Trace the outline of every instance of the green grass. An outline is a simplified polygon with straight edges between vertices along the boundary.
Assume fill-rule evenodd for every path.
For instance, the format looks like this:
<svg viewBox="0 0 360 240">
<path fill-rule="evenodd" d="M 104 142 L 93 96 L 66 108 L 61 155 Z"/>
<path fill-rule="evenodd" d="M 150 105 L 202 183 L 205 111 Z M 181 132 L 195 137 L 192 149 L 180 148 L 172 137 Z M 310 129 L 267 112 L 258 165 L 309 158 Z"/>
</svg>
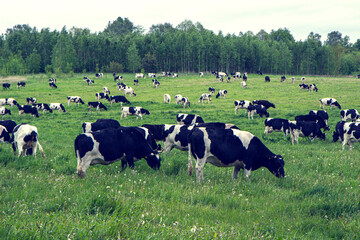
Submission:
<svg viewBox="0 0 360 240">
<path fill-rule="evenodd" d="M 306 82 L 318 84 L 319 92 L 311 93 L 299 90 L 300 75 L 294 85 L 288 80 L 284 83 L 280 83 L 280 76 L 271 76 L 272 83 L 264 83 L 264 76 L 249 75 L 248 89 L 241 89 L 239 80 L 229 83 L 219 83 L 210 75 L 200 79 L 197 74 L 180 74 L 178 79 L 158 78 L 161 84 L 158 89 L 153 88 L 151 79 L 140 80 L 140 84 L 134 87 L 138 96 L 127 98 L 132 102 L 131 106 L 142 106 L 151 112 L 151 116 L 145 116 L 143 121 L 130 117 L 120 120 L 120 105 L 108 106 L 108 111 L 88 112 L 85 105 L 67 107 L 66 95 L 80 95 L 85 102 L 95 101 L 95 92 L 101 92 L 103 86 L 109 87 L 112 95 L 119 95 L 110 74 L 105 74 L 104 79 L 96 80 L 94 85 L 88 86 L 82 81 L 83 75 L 57 77 L 57 89 L 49 89 L 46 75 L 26 76 L 27 84 L 24 89 L 16 89 L 14 83 L 8 91 L 1 90 L 0 98 L 13 97 L 21 104 L 25 104 L 26 97 L 36 97 L 39 103 L 62 102 L 67 109 L 66 113 L 41 114 L 40 119 L 29 116 L 18 116 L 17 109 L 13 107 L 11 116 L 6 115 L 4 119 L 12 119 L 19 123 L 24 122 L 37 126 L 46 158 L 28 156 L 19 158 L 14 156 L 10 145 L 0 144 L 0 239 L 208 239 L 358 239 L 360 230 L 360 181 L 359 144 L 355 144 L 352 151 L 342 151 L 340 142 L 332 143 L 332 132 L 340 117 L 338 109 L 328 109 L 330 130 L 325 141 L 300 139 L 298 145 L 292 146 L 290 140 L 277 132 L 268 137 L 264 137 L 264 120 L 257 116 L 249 121 L 244 110 L 234 115 L 234 100 L 266 99 L 276 104 L 276 109 L 269 109 L 270 117 L 281 117 L 293 120 L 296 115 L 307 114 L 309 110 L 319 109 L 319 98 L 335 97 L 344 109 L 351 108 L 359 109 L 359 80 L 351 78 L 308 76 Z M 218 121 L 236 124 L 240 129 L 248 131 L 259 137 L 271 151 L 284 157 L 286 177 L 278 180 L 265 168 L 252 172 L 251 182 L 247 182 L 242 171 L 237 180 L 232 180 L 232 168 L 220 168 L 207 164 L 204 169 L 204 183 L 196 183 L 195 176 L 189 177 L 187 171 L 187 153 L 175 149 L 168 155 L 162 155 L 162 166 L 157 172 L 149 168 L 144 160 L 136 163 L 134 170 L 121 171 L 120 163 L 104 166 L 96 165 L 89 168 L 85 179 L 78 179 L 76 173 L 76 161 L 73 145 L 76 136 L 82 132 L 81 124 L 86 121 L 94 121 L 99 118 L 112 118 L 118 120 L 122 126 L 139 126 L 143 124 L 176 124 L 176 116 L 179 112 L 200 114 L 206 122 Z M 215 99 L 209 104 L 196 102 L 201 94 L 207 92 L 210 85 L 218 89 L 228 89 L 227 99 Z M 177 93 L 190 98 L 191 108 L 184 109 L 174 103 L 173 98 Z M 163 104 L 163 93 L 169 93 L 172 97 L 171 104 Z M 124 74 L 125 82 L 132 87 L 133 74 Z"/>
</svg>

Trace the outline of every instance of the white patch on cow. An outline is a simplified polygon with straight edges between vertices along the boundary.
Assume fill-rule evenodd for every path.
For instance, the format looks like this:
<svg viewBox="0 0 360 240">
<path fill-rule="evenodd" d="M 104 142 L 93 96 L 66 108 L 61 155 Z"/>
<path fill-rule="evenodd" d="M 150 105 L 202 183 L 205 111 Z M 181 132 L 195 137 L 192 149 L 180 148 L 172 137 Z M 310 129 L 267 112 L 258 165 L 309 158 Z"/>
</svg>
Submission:
<svg viewBox="0 0 360 240">
<path fill-rule="evenodd" d="M 242 143 L 245 148 L 248 149 L 250 142 L 254 136 L 254 135 L 249 132 L 245 131 L 243 131 L 235 129 L 231 129 L 233 132 L 234 136 L 238 137 Z"/>
</svg>

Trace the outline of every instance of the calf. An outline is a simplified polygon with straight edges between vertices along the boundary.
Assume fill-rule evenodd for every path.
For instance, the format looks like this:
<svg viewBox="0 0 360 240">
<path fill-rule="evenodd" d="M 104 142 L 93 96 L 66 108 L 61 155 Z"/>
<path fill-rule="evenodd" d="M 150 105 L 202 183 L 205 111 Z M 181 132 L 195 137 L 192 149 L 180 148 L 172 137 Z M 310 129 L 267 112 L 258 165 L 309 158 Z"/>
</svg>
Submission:
<svg viewBox="0 0 360 240">
<path fill-rule="evenodd" d="M 204 122 L 201 116 L 193 114 L 188 114 L 180 113 L 176 115 L 177 123 L 177 124 L 182 125 L 193 125 L 197 123 L 204 123 Z"/>
<path fill-rule="evenodd" d="M 8 109 L 4 107 L 0 107 L 0 114 L 2 117 L 3 119 L 6 114 L 11 115 L 11 111 Z"/>
<path fill-rule="evenodd" d="M 325 123 L 327 124 L 329 118 L 328 113 L 324 110 L 311 110 L 310 112 L 309 110 L 309 115 L 315 115 L 320 116 L 323 120 L 324 118 Z"/>
<path fill-rule="evenodd" d="M 96 122 L 92 123 L 88 122 L 84 122 L 82 125 L 83 133 L 92 132 L 108 128 L 117 128 L 121 126 L 117 120 L 109 119 L 98 119 Z"/>
<path fill-rule="evenodd" d="M 121 110 L 122 112 L 120 120 L 123 117 L 127 118 L 127 115 L 136 115 L 136 119 L 138 119 L 139 115 L 142 121 L 143 114 L 144 115 L 150 115 L 150 112 L 147 110 L 141 107 L 122 107 Z"/>
<path fill-rule="evenodd" d="M 171 99 L 171 96 L 168 94 L 164 94 L 164 103 L 170 103 Z"/>
<path fill-rule="evenodd" d="M 130 101 L 127 100 L 125 96 L 121 96 L 120 95 L 116 96 L 110 96 L 109 101 L 111 105 L 114 103 L 120 103 L 121 107 L 123 103 L 131 104 Z"/>
<path fill-rule="evenodd" d="M 2 86 L 3 86 L 3 90 L 6 90 L 10 88 L 11 84 L 9 83 L 3 83 Z"/>
<path fill-rule="evenodd" d="M 105 109 L 103 110 L 107 111 L 107 108 L 103 103 L 99 102 L 88 102 L 88 111 L 91 111 L 91 108 L 95 108 L 97 110 L 95 111 L 100 111 L 100 109 Z"/>
<path fill-rule="evenodd" d="M 334 106 L 339 108 L 340 109 L 341 109 L 341 105 L 338 103 L 336 99 L 332 98 L 324 98 L 319 100 L 320 102 L 320 108 L 321 106 L 324 110 L 325 106 L 330 106 L 330 108 L 334 107 Z"/>
<path fill-rule="evenodd" d="M 13 132 L 13 136 L 11 140 L 14 153 L 15 155 L 16 153 L 16 149 L 18 149 L 18 156 L 19 158 L 22 154 L 26 155 L 28 154 L 36 156 L 37 147 L 38 147 L 43 158 L 45 158 L 44 152 L 42 147 L 38 139 L 38 132 L 36 127 L 28 124 L 22 123 L 21 123 L 14 128 Z"/>
<path fill-rule="evenodd" d="M 36 107 L 31 105 L 23 105 L 19 106 L 21 105 L 18 106 L 19 112 L 19 116 L 22 116 L 22 114 L 30 114 L 34 117 L 39 117 L 38 111 Z"/>
<path fill-rule="evenodd" d="M 66 112 L 66 110 L 64 106 L 62 105 L 64 104 L 58 103 L 50 103 L 49 105 L 50 109 L 54 110 L 58 110 L 58 112 L 63 111 L 61 112 Z"/>
<path fill-rule="evenodd" d="M 227 90 L 219 90 L 218 95 L 217 93 L 216 98 L 219 98 L 220 96 L 224 98 L 226 98 L 227 92 L 228 94 Z"/>
<path fill-rule="evenodd" d="M 275 108 L 275 104 L 272 103 L 266 100 L 253 100 L 253 104 L 256 105 L 261 105 L 265 107 L 266 109 L 271 108 L 269 107 Z"/>
<path fill-rule="evenodd" d="M 11 142 L 10 141 L 10 134 L 4 126 L 0 125 L 0 142 L 7 143 Z"/>
<path fill-rule="evenodd" d="M 248 119 L 253 119 L 253 115 L 256 114 L 258 114 L 260 117 L 261 119 L 263 116 L 268 117 L 269 117 L 269 113 L 268 113 L 266 108 L 264 106 L 260 105 L 252 105 L 248 107 Z"/>
<path fill-rule="evenodd" d="M 19 105 L 15 99 L 13 98 L 2 98 L 4 99 L 0 99 L 0 106 L 7 105 L 9 105 L 11 107 L 15 105 L 16 106 L 18 106 Z"/>
<path fill-rule="evenodd" d="M 211 98 L 211 94 L 203 93 L 199 99 L 199 103 L 203 103 L 206 99 L 207 101 L 207 103 L 212 102 Z"/>
<path fill-rule="evenodd" d="M 234 167 L 233 174 L 233 178 L 236 179 L 241 168 L 244 169 L 245 175 L 247 179 L 250 179 L 251 172 L 261 167 L 265 167 L 273 174 L 277 177 L 285 177 L 284 166 L 284 161 L 282 156 L 273 154 L 258 138 L 249 132 L 232 129 L 206 128 L 193 128 L 188 136 L 189 148 L 189 159 L 188 166 L 189 174 L 192 175 L 193 167 L 192 168 L 191 154 L 195 159 L 196 177 L 198 182 L 203 181 L 203 171 L 204 167 L 207 162 L 219 167 Z"/>
<path fill-rule="evenodd" d="M 183 97 L 181 100 L 181 102 L 183 106 L 184 110 L 186 106 L 190 107 L 190 102 L 188 98 L 189 97 Z"/>
<path fill-rule="evenodd" d="M 324 129 L 324 131 L 329 130 L 330 130 L 330 128 L 327 124 L 323 118 L 317 115 L 298 115 L 300 116 L 296 116 L 295 119 L 298 122 L 303 121 L 312 122 L 316 122 L 320 127 Z"/>
<path fill-rule="evenodd" d="M 139 131 L 135 131 L 130 128 L 120 128 L 122 127 L 114 129 L 105 129 L 94 132 L 80 134 L 76 138 L 74 144 L 77 161 L 77 173 L 79 177 L 84 177 L 87 169 L 91 165 L 99 164 L 106 165 L 113 163 L 120 160 L 124 171 L 128 164 L 130 168 L 134 168 L 134 162 L 139 160 L 145 158 L 149 166 L 154 169 L 159 169 L 161 160 L 157 151 L 154 151 Z"/>
<path fill-rule="evenodd" d="M 11 120 L 3 120 L 5 121 L 0 121 L 0 125 L 6 128 L 6 129 L 8 133 L 12 133 L 14 128 L 15 128 L 16 124 L 17 125 L 15 121 Z"/>
<path fill-rule="evenodd" d="M 344 109 L 346 110 L 342 110 L 340 113 L 342 121 L 346 121 L 348 120 L 355 121 L 359 119 L 359 114 L 357 110 L 355 109 Z"/>
<path fill-rule="evenodd" d="M 265 119 L 265 129 L 264 134 L 266 135 L 270 135 L 273 131 L 276 132 L 283 132 L 285 137 L 286 136 L 290 133 L 290 124 L 289 120 L 280 118 L 267 118 L 269 119 Z"/>
<path fill-rule="evenodd" d="M 53 111 L 48 104 L 44 103 L 37 103 L 32 105 L 37 108 L 39 110 L 43 110 L 43 114 L 44 113 L 47 111 L 49 111 L 51 114 Z"/>
<path fill-rule="evenodd" d="M 77 96 L 67 96 L 68 102 L 68 106 L 72 105 L 71 104 L 71 102 L 73 102 L 77 104 L 77 105 L 81 104 L 85 104 L 83 100 L 82 101 L 81 97 Z"/>
<path fill-rule="evenodd" d="M 28 105 L 33 104 L 35 104 L 37 100 L 35 99 L 37 98 L 31 97 L 27 98 L 26 97 L 26 102 Z"/>
<path fill-rule="evenodd" d="M 21 81 L 17 83 L 17 88 L 21 88 L 26 86 L 26 82 Z"/>
<path fill-rule="evenodd" d="M 99 100 L 98 101 L 101 99 L 108 99 L 106 100 L 110 101 L 110 98 L 108 94 L 106 93 L 96 93 L 95 96 L 95 100 Z"/>
<path fill-rule="evenodd" d="M 271 80 L 269 76 L 265 76 L 265 82 L 270 82 Z"/>
<path fill-rule="evenodd" d="M 294 140 L 297 144 L 298 142 L 298 138 L 301 137 L 311 137 L 311 141 L 312 141 L 316 138 L 320 139 L 325 140 L 325 134 L 321 132 L 320 125 L 315 122 L 299 121 L 301 122 L 295 121 L 297 122 L 290 122 L 290 126 L 291 136 L 292 145 L 294 145 Z"/>
<path fill-rule="evenodd" d="M 248 107 L 253 105 L 252 104 L 250 101 L 246 100 L 236 100 L 234 101 L 235 107 L 235 114 L 238 113 L 239 108 L 240 109 L 244 109 L 248 110 Z"/>
<path fill-rule="evenodd" d="M 54 88 L 57 89 L 57 85 L 53 82 L 50 82 L 49 85 L 50 88 Z"/>
<path fill-rule="evenodd" d="M 344 150 L 346 145 L 348 144 L 349 146 L 349 150 L 352 150 L 352 146 L 355 141 L 360 141 L 360 122 L 354 122 L 350 123 L 345 123 L 344 126 L 344 133 L 343 137 L 344 137 L 342 144 L 342 149 Z"/>
</svg>

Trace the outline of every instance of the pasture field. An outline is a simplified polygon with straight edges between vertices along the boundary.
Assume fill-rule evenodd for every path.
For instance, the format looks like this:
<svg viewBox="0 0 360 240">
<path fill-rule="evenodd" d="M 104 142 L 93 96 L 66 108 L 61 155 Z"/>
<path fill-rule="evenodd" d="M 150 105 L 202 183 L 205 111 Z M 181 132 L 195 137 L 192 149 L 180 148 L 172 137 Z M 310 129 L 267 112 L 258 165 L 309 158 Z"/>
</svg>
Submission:
<svg viewBox="0 0 360 240">
<path fill-rule="evenodd" d="M 57 89 L 49 89 L 47 75 L 29 75 L 24 77 L 27 83 L 25 88 L 17 89 L 14 82 L 9 90 L 0 90 L 0 98 L 13 97 L 21 104 L 25 104 L 26 97 L 36 97 L 39 103 L 61 102 L 65 105 L 67 113 L 40 113 L 39 119 L 24 115 L 18 116 L 16 107 L 11 108 L 12 116 L 6 115 L 4 119 L 12 119 L 19 123 L 24 122 L 37 126 L 40 140 L 47 158 L 28 156 L 19 158 L 15 157 L 9 144 L 0 144 L 0 239 L 263 239 L 359 239 L 360 225 L 360 143 L 355 143 L 352 151 L 341 149 L 341 143 L 332 143 L 332 133 L 340 117 L 340 110 L 327 108 L 331 130 L 326 133 L 326 141 L 301 139 L 298 145 L 292 146 L 289 137 L 283 137 L 283 133 L 273 133 L 269 136 L 264 137 L 264 119 L 254 115 L 254 120 L 249 120 L 244 110 L 234 115 L 234 100 L 266 99 L 276 104 L 276 109 L 269 108 L 270 117 L 279 117 L 293 120 L 296 115 L 306 114 L 311 110 L 319 109 L 319 98 L 335 97 L 344 109 L 353 108 L 360 110 L 360 101 L 359 97 L 360 81 L 354 78 L 338 77 L 306 76 L 306 83 L 316 83 L 320 91 L 311 93 L 299 90 L 300 76 L 296 76 L 296 84 L 291 84 L 291 76 L 282 84 L 279 76 L 270 75 L 271 83 L 264 83 L 264 76 L 250 74 L 248 78 L 248 89 L 241 89 L 239 80 L 221 84 L 208 74 L 202 79 L 196 74 L 179 74 L 179 79 L 157 77 L 161 84 L 158 90 L 154 88 L 150 78 L 140 79 L 139 86 L 133 86 L 134 74 L 124 74 L 125 83 L 135 89 L 137 97 L 128 97 L 132 106 L 142 106 L 152 113 L 141 121 L 132 116 L 120 121 L 120 105 L 105 103 L 109 111 L 88 112 L 87 105 L 67 105 L 66 96 L 76 95 L 82 97 L 85 102 L 95 101 L 95 92 L 102 92 L 103 85 L 109 87 L 112 95 L 119 95 L 111 74 L 105 74 L 103 79 L 96 80 L 93 73 L 87 75 L 96 82 L 88 87 L 83 80 L 84 74 L 76 74 L 72 76 L 57 76 Z M 74 139 L 82 132 L 81 124 L 86 121 L 94 121 L 99 118 L 112 118 L 118 120 L 122 126 L 140 126 L 144 124 L 176 124 L 176 115 L 181 112 L 200 114 L 206 122 L 218 121 L 235 124 L 242 130 L 248 131 L 259 137 L 271 151 L 284 157 L 286 178 L 278 179 L 266 169 L 260 169 L 252 172 L 251 181 L 246 180 L 242 170 L 236 180 L 232 180 L 232 168 L 220 168 L 207 164 L 204 169 L 204 183 L 197 183 L 194 176 L 190 177 L 187 172 L 187 153 L 173 149 L 169 155 L 160 154 L 162 161 L 161 168 L 157 171 L 151 169 L 144 160 L 135 163 L 135 169 L 122 171 L 120 163 L 104 166 L 90 166 L 84 179 L 78 179 L 76 172 L 76 160 L 74 150 Z M 201 94 L 208 92 L 209 86 L 228 90 L 227 98 L 214 99 L 210 104 L 201 104 L 197 101 Z M 175 105 L 173 96 L 177 94 L 189 97 L 192 107 L 184 109 L 179 105 Z M 170 104 L 163 103 L 163 93 L 169 93 L 173 98 Z"/>
</svg>

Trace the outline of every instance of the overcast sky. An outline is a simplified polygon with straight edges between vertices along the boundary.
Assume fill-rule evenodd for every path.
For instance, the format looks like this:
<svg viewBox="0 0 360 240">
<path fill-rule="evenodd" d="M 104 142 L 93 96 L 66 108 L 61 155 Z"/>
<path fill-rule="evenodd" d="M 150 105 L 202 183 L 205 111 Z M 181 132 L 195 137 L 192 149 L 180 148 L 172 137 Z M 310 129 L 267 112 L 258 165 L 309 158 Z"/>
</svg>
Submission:
<svg viewBox="0 0 360 240">
<path fill-rule="evenodd" d="M 337 31 L 342 32 L 342 37 L 349 36 L 352 43 L 360 38 L 360 0 L 244 0 L 183 0 L 179 1 L 169 0 L 116 0 L 112 1 L 74 0 L 51 1 L 37 0 L 1 0 L 0 29 L 0 35 L 5 33 L 7 29 L 19 24 L 28 24 L 31 28 L 36 27 L 39 31 L 43 28 L 48 28 L 52 31 L 56 29 L 60 31 L 65 25 L 68 30 L 73 27 L 88 28 L 92 33 L 103 31 L 107 24 L 115 20 L 119 17 L 127 18 L 137 26 L 141 26 L 147 31 L 153 24 L 170 23 L 175 27 L 184 20 L 190 20 L 194 23 L 199 22 L 206 28 L 216 33 L 220 30 L 225 34 L 252 31 L 255 35 L 262 29 L 269 33 L 280 28 L 287 28 L 294 37 L 296 41 L 305 40 L 311 31 L 322 36 L 321 40 L 326 41 L 328 32 Z"/>
</svg>

